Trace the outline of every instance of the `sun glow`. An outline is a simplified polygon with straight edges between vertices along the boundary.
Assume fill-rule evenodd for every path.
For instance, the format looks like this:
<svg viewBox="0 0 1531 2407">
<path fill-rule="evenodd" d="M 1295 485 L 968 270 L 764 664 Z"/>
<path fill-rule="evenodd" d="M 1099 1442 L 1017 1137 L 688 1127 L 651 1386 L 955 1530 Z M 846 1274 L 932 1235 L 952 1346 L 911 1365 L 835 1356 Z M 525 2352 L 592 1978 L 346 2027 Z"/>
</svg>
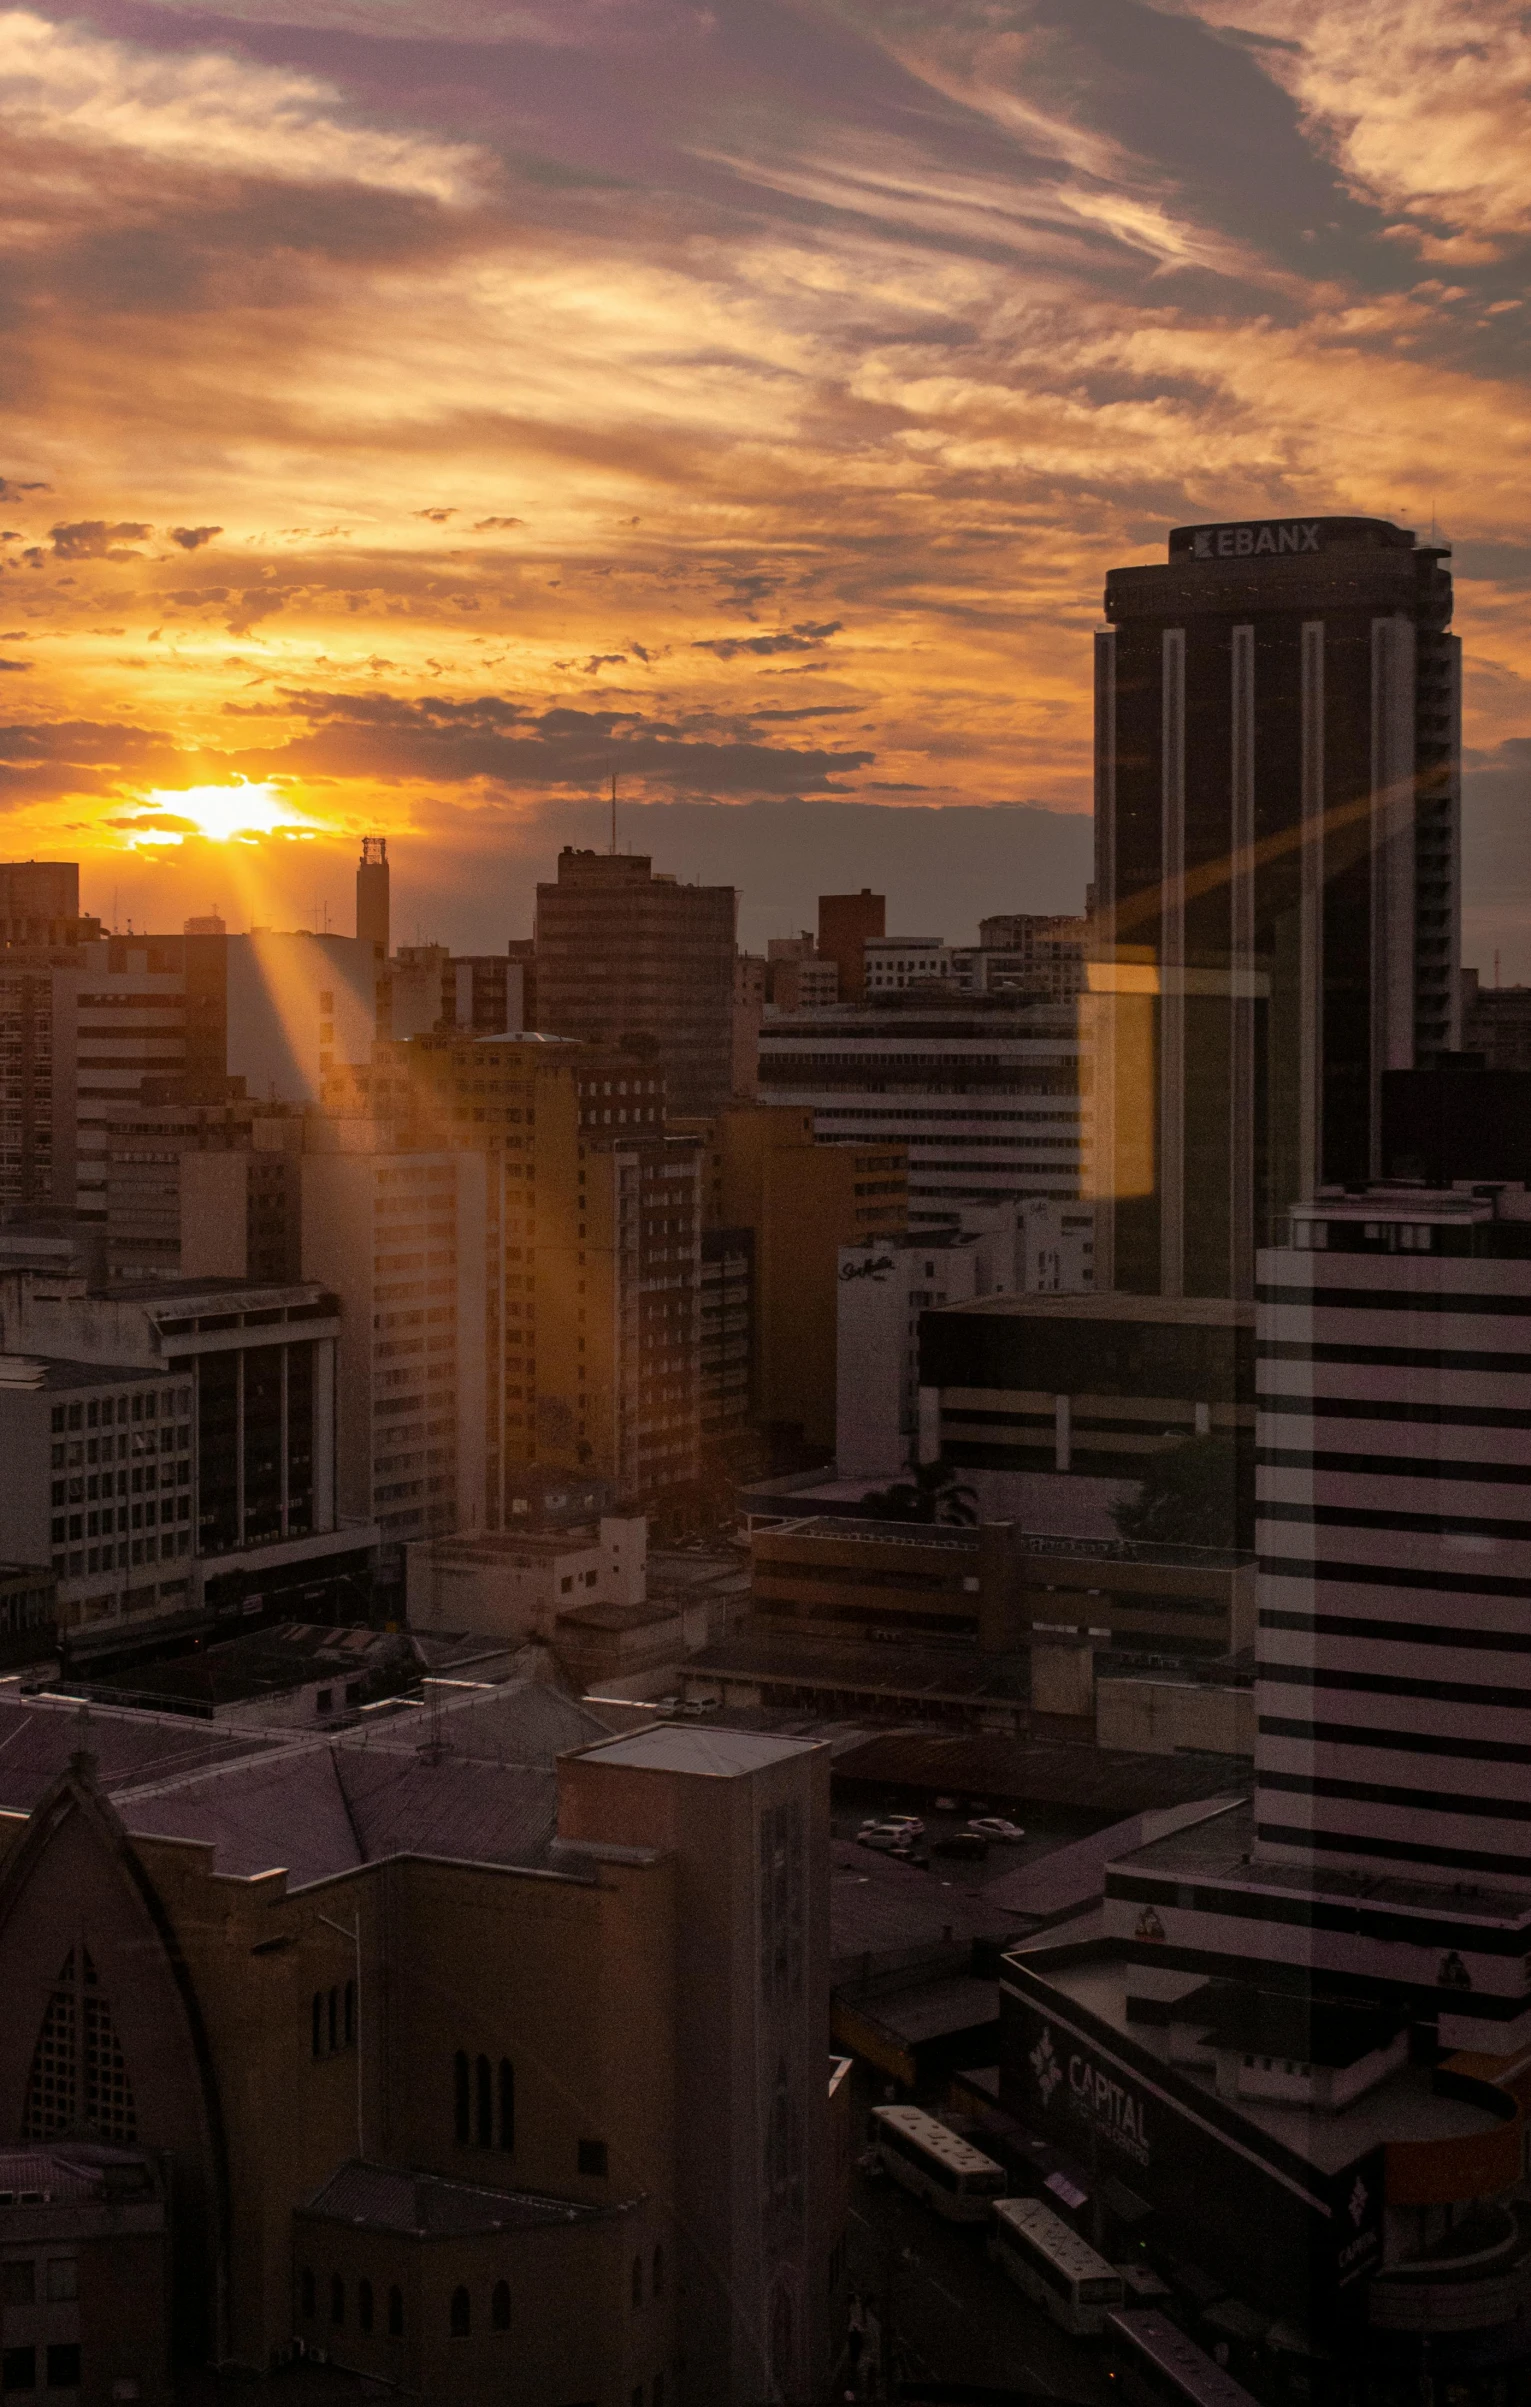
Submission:
<svg viewBox="0 0 1531 2407">
<path fill-rule="evenodd" d="M 242 782 L 230 785 L 209 785 L 180 789 L 154 789 L 146 796 L 144 811 L 129 823 L 130 841 L 138 848 L 182 844 L 190 836 L 214 842 L 251 842 L 268 835 L 308 836 L 316 832 L 271 785 Z"/>
</svg>

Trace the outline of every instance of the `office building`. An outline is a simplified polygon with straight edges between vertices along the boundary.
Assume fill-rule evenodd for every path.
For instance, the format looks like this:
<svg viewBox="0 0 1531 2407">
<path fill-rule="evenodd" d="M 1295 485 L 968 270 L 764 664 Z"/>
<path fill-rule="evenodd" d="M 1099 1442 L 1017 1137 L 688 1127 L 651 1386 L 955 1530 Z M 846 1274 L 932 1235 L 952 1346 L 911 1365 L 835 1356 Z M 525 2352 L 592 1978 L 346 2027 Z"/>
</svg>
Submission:
<svg viewBox="0 0 1531 2407">
<path fill-rule="evenodd" d="M 1384 1175 L 1390 1181 L 1420 1181 L 1435 1188 L 1477 1183 L 1531 1184 L 1531 1068 L 1478 1068 L 1478 1055 L 1444 1056 L 1434 1068 L 1386 1073 L 1382 1099 Z"/>
<path fill-rule="evenodd" d="M 0 1277 L 0 1339 L 8 1362 L 0 1392 L 9 1456 L 22 1475 L 0 1487 L 0 1553 L 49 1565 L 58 1584 L 58 1617 L 75 1660 L 262 1599 L 297 1589 L 333 1605 L 337 1581 L 365 1600 L 376 1533 L 368 1519 L 344 1520 L 336 1496 L 335 1368 L 340 1329 L 339 1298 L 313 1282 L 162 1281 L 92 1294 L 78 1276 L 22 1269 Z"/>
<path fill-rule="evenodd" d="M 537 1024 L 547 1033 L 586 1040 L 663 1069 L 673 1110 L 697 1114 L 721 1107 L 731 1094 L 736 897 L 732 888 L 691 886 L 653 870 L 649 857 L 581 852 L 566 847 L 559 855 L 557 882 L 536 889 Z"/>
<path fill-rule="evenodd" d="M 0 2029 L 0 2112 L 29 2151 L 88 2154 L 100 2168 L 142 2159 L 157 2177 L 116 2193 L 161 2206 L 160 2222 L 122 2217 L 109 2264 L 81 2265 L 78 2332 L 29 2327 L 17 2346 L 78 2345 L 78 2397 L 102 2398 L 107 2374 L 156 2399 L 154 2343 L 180 2374 L 207 2364 L 254 2382 L 303 2355 L 446 2407 L 598 2401 L 604 2407 L 753 2407 L 760 2398 L 818 2396 L 829 2371 L 837 2232 L 830 2166 L 828 1751 L 802 1741 L 662 1725 L 616 1741 L 555 1690 L 517 1687 L 446 1693 L 422 1753 L 417 1718 L 374 1718 L 366 1732 L 205 1733 L 193 1722 L 119 1710 L 98 1719 L 84 1748 L 73 1702 L 3 1703 L 8 1838 L 0 1969 L 11 2010 Z M 108 2276 L 136 2293 L 111 2329 L 97 2311 Z"/>
<path fill-rule="evenodd" d="M 868 942 L 883 938 L 886 931 L 886 899 L 864 887 L 858 894 L 821 895 L 818 900 L 818 927 L 817 950 L 819 958 L 836 963 L 839 999 L 846 1002 L 859 1002 L 865 991 L 865 950 Z"/>
<path fill-rule="evenodd" d="M 754 1231 L 749 1228 L 704 1227 L 701 1242 L 698 1307 L 700 1347 L 699 1368 L 700 1433 L 705 1465 L 725 1464 L 750 1429 L 752 1408 L 751 1376 L 754 1342 Z"/>
<path fill-rule="evenodd" d="M 839 1248 L 858 1239 L 904 1229 L 907 1213 L 907 1155 L 899 1144 L 824 1145 L 815 1141 L 811 1114 L 796 1109 L 738 1106 L 705 1122 L 677 1123 L 700 1140 L 700 1200 L 707 1226 L 720 1230 L 748 1230 L 752 1241 L 753 1414 L 756 1420 L 826 1449 L 835 1443 Z"/>
<path fill-rule="evenodd" d="M 839 1001 L 839 969 L 836 960 L 819 957 L 814 937 L 806 931 L 795 937 L 769 939 L 761 1000 L 787 1011 L 831 1005 Z M 739 969 L 745 969 L 750 957 L 740 956 Z M 739 993 L 739 978 L 736 970 L 736 1000 Z"/>
<path fill-rule="evenodd" d="M 1483 987 L 1475 968 L 1461 971 L 1462 1007 L 1461 1043 L 1465 1051 L 1481 1055 L 1484 1066 L 1494 1071 L 1531 1071 L 1531 989 L 1523 985 Z"/>
<path fill-rule="evenodd" d="M 355 936 L 358 942 L 371 946 L 378 963 L 386 963 L 390 954 L 390 875 L 385 838 L 379 835 L 364 836 L 356 874 Z"/>
<path fill-rule="evenodd" d="M 810 1111 L 817 1139 L 834 1144 L 898 1143 L 909 1152 L 909 1216 L 913 1226 L 959 1226 L 965 1206 L 1008 1203 L 1033 1196 L 1071 1202 L 1080 1198 L 1090 1173 L 1091 1113 L 1075 1011 L 1008 996 L 961 998 L 942 993 L 905 992 L 827 1011 L 770 1016 L 759 1039 L 761 1101 Z"/>
<path fill-rule="evenodd" d="M 218 1101 L 186 1080 L 145 1077 L 137 1101 L 106 1106 L 105 1255 L 108 1281 L 213 1274 L 285 1280 L 301 1275 L 296 1215 L 285 1210 L 285 1166 L 302 1140 L 302 1120 L 291 1106 L 252 1102 L 237 1092 L 243 1081 L 223 1081 L 224 1095 Z"/>
<path fill-rule="evenodd" d="M 1381 1171 L 1381 1078 L 1457 1044 L 1459 659 L 1445 549 L 1381 520 L 1342 518 L 1185 527 L 1171 532 L 1167 564 L 1110 571 L 1096 650 L 1097 1123 L 1100 1283 L 1148 1295 L 1250 1295 L 1256 1246 L 1271 1242 L 1281 1215 L 1318 1182 L 1363 1182 Z"/>
<path fill-rule="evenodd" d="M 73 862 L 33 862 L 0 864 L 0 949 L 47 949 L 78 943 L 100 934 L 100 920 L 80 913 L 78 865 Z"/>
<path fill-rule="evenodd" d="M 551 1529 L 517 1528 L 417 1541 L 408 1547 L 408 1622 L 412 1631 L 463 1631 L 494 1638 L 510 1647 L 552 1642 L 560 1614 L 590 1604 L 632 1609 L 646 1603 L 647 1521 L 641 1517 L 603 1514 L 593 1521 Z"/>
<path fill-rule="evenodd" d="M 75 1201 L 75 1068 L 69 1031 L 60 1054 L 55 1052 L 55 973 L 72 959 L 68 949 L 0 948 L 0 1210 L 73 1209 Z"/>
<path fill-rule="evenodd" d="M 980 989 L 988 992 L 1004 978 L 1019 977 L 1034 994 L 1058 1002 L 1073 1002 L 1087 990 L 1085 963 L 1089 949 L 1090 923 L 1088 918 L 1064 915 L 998 914 L 980 920 L 978 955 L 999 957 L 990 963 Z"/>
<path fill-rule="evenodd" d="M 1220 1299 L 1009 1293 L 925 1314 L 920 1325 L 922 1455 L 952 1465 L 975 1489 L 985 1514 L 1078 1513 L 1081 1536 L 1095 1531 L 1098 1518 L 1129 1495 L 1155 1457 L 1195 1436 L 1225 1436 L 1246 1456 L 1254 1441 L 1254 1307 Z M 1062 1529 L 1070 1522 L 1048 1519 L 1041 1526 Z"/>
</svg>

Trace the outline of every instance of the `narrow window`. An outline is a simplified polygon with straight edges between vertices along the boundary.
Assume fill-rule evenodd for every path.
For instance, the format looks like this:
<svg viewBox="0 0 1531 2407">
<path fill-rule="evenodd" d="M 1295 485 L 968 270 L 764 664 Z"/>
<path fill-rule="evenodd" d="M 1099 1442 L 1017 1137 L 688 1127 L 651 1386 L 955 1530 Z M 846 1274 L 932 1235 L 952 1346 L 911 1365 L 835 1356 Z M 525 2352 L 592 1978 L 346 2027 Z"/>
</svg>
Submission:
<svg viewBox="0 0 1531 2407">
<path fill-rule="evenodd" d="M 578 2142 L 577 2155 L 578 2172 L 581 2176 L 606 2179 L 608 2168 L 608 2144 L 601 2140 L 583 2139 Z"/>
<path fill-rule="evenodd" d="M 357 2035 L 356 2020 L 356 1984 L 354 1978 L 346 1981 L 344 1995 L 344 2037 L 347 2048 L 355 2044 Z"/>
<path fill-rule="evenodd" d="M 335 2052 L 339 2044 L 339 1993 L 337 1988 L 331 1988 L 328 1994 L 327 2011 L 328 2045 L 330 2052 Z"/>
<path fill-rule="evenodd" d="M 502 2280 L 495 2285 L 492 2293 L 491 2310 L 492 2328 L 497 2332 L 509 2332 L 511 2325 L 511 2298 L 509 2284 Z"/>
<path fill-rule="evenodd" d="M 357 2317 L 359 2329 L 364 2333 L 372 2333 L 374 2319 L 374 2302 L 373 2289 L 369 2279 L 360 2278 L 357 2287 Z"/>
<path fill-rule="evenodd" d="M 640 2309 L 643 2302 L 643 2270 L 641 2257 L 636 2255 L 632 2262 L 631 2275 L 631 2304 L 634 2310 Z"/>
<path fill-rule="evenodd" d="M 312 2001 L 312 2054 L 317 2059 L 322 2053 L 323 2005 L 322 1993 L 315 1991 Z"/>
<path fill-rule="evenodd" d="M 455 2137 L 459 2143 L 467 2143 L 470 2138 L 470 2073 L 468 2055 L 459 2049 L 454 2060 L 454 2117 Z"/>
<path fill-rule="evenodd" d="M 515 2144 L 515 2090 L 514 2067 L 510 2060 L 501 2058 L 499 2068 L 499 2145 L 502 2151 L 513 2151 Z"/>
<path fill-rule="evenodd" d="M 664 2280 L 665 2270 L 663 2245 L 656 2245 L 653 2252 L 651 2295 L 656 2300 L 664 2296 Z"/>
<path fill-rule="evenodd" d="M 402 2290 L 398 2285 L 392 2285 L 389 2290 L 388 2299 L 388 2331 L 390 2337 L 402 2337 L 404 2332 L 404 2304 Z"/>
<path fill-rule="evenodd" d="M 316 2287 L 315 2276 L 311 2268 L 304 2267 L 300 2274 L 300 2313 L 303 2318 L 311 2320 L 314 2316 L 316 2309 Z"/>
<path fill-rule="evenodd" d="M 453 2291 L 450 2308 L 450 2332 L 452 2337 L 467 2337 L 470 2333 L 471 2323 L 469 2294 L 467 2288 L 460 2286 Z"/>
<path fill-rule="evenodd" d="M 665 2394 L 663 2372 L 654 2376 L 652 2384 L 652 2407 L 664 2407 L 664 2400 Z"/>
<path fill-rule="evenodd" d="M 493 2098 L 490 2060 L 481 2054 L 476 2060 L 476 2136 L 478 2145 L 487 2148 L 493 2146 Z"/>
<path fill-rule="evenodd" d="M 330 2319 L 332 2324 L 338 2326 L 343 2325 L 345 2317 L 345 2287 L 343 2277 L 337 2274 L 332 2277 L 330 2293 Z"/>
</svg>

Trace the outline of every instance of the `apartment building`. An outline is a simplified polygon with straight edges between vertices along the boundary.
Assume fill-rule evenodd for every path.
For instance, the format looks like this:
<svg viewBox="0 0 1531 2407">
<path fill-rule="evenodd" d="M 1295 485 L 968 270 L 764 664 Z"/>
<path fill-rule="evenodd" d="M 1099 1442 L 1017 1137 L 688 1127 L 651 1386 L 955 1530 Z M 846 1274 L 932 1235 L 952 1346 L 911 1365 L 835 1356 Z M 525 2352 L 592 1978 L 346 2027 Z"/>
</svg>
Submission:
<svg viewBox="0 0 1531 2407">
<path fill-rule="evenodd" d="M 342 1118 L 378 1119 L 400 1151 L 479 1152 L 486 1162 L 483 1321 L 486 1352 L 483 1527 L 504 1527 L 516 1469 L 530 1465 L 565 1468 L 612 1480 L 624 1502 L 688 1483 L 698 1476 L 700 1443 L 699 1320 L 701 1206 L 698 1146 L 666 1136 L 664 1079 L 655 1064 L 536 1032 L 497 1039 L 441 1030 L 430 1036 L 376 1044 L 368 1066 L 334 1073 L 326 1084 L 326 1108 Z"/>
</svg>

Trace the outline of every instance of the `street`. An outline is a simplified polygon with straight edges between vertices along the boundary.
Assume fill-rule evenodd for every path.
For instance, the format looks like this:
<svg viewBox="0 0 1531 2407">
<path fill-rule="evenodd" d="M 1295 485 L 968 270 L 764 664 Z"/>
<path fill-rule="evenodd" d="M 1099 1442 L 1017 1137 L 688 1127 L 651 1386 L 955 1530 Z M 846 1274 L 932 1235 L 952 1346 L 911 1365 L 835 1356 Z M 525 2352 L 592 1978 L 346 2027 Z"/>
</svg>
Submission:
<svg viewBox="0 0 1531 2407">
<path fill-rule="evenodd" d="M 1064 2334 L 986 2259 L 983 2227 L 950 2224 L 891 2179 L 872 2180 L 856 2174 L 849 2227 L 849 2286 L 870 2301 L 887 2337 L 887 2295 L 891 2287 L 897 2371 L 906 2380 L 941 2378 L 1045 2394 L 1087 2407 L 1104 2407 L 1109 2393 L 1097 2345 Z"/>
</svg>

